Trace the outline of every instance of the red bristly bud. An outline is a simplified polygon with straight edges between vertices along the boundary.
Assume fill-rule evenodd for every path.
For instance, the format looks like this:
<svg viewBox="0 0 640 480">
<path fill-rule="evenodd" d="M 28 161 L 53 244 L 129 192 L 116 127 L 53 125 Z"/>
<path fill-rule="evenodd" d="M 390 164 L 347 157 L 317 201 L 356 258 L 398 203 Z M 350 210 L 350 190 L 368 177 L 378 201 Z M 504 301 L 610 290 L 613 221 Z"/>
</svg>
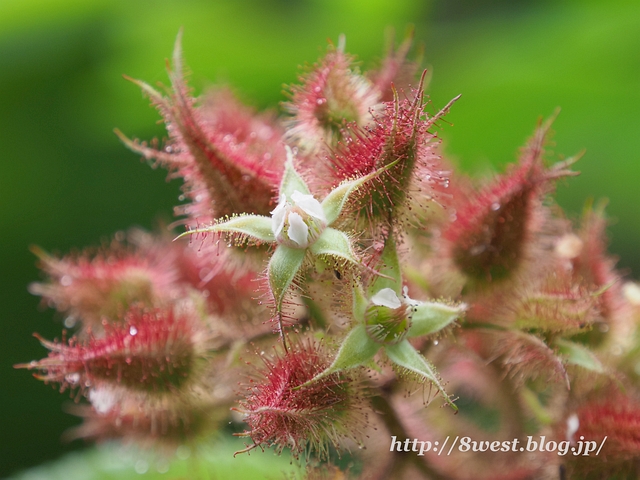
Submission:
<svg viewBox="0 0 640 480">
<path fill-rule="evenodd" d="M 241 452 L 249 451 L 256 447 L 275 446 L 278 453 L 288 446 L 294 455 L 312 451 L 323 457 L 327 456 L 328 444 L 338 447 L 341 438 L 354 438 L 365 425 L 365 420 L 360 403 L 362 399 L 349 376 L 342 373 L 332 374 L 305 385 L 330 365 L 330 361 L 325 352 L 312 342 L 301 342 L 290 346 L 288 352 L 272 360 L 264 359 L 266 367 L 257 383 L 252 383 L 239 411 L 243 413 L 250 429 L 242 434 L 251 438 L 254 443 Z"/>
<path fill-rule="evenodd" d="M 618 394 L 610 394 L 607 399 L 589 401 L 578 408 L 572 416 L 577 419 L 577 429 L 569 440 L 573 442 L 596 442 L 597 446 L 603 446 L 596 457 L 593 451 L 589 457 L 569 455 L 569 474 L 576 475 L 570 478 L 617 478 L 636 478 L 639 471 L 637 460 L 640 456 L 640 403 L 635 399 Z M 619 477 L 614 475 L 623 473 L 630 475 Z"/>
<path fill-rule="evenodd" d="M 155 159 L 162 165 L 176 171 L 185 181 L 184 191 L 193 203 L 178 209 L 178 213 L 188 215 L 187 221 L 192 227 L 224 216 L 243 213 L 268 215 L 273 207 L 273 200 L 277 193 L 286 156 L 282 138 L 283 132 L 273 118 L 266 116 L 256 117 L 250 109 L 241 105 L 227 92 L 219 92 L 210 96 L 202 106 L 196 107 L 196 100 L 192 98 L 184 80 L 179 38 L 173 56 L 173 70 L 169 70 L 173 91 L 168 98 L 141 82 L 137 82 L 149 96 L 164 117 L 170 137 L 170 142 L 162 151 L 130 140 L 119 134 L 126 144 L 149 159 Z"/>
<path fill-rule="evenodd" d="M 172 309 L 144 311 L 134 307 L 127 314 L 121 324 L 105 324 L 104 336 L 99 338 L 91 337 L 83 343 L 72 337 L 68 342 L 50 342 L 36 335 L 43 345 L 51 351 L 46 359 L 16 366 L 44 372 L 35 376 L 47 383 L 59 383 L 62 389 L 79 387 L 83 389 L 103 385 L 117 386 L 142 393 L 159 394 L 177 391 L 190 380 L 198 366 L 198 357 L 203 355 L 205 336 L 191 312 L 176 312 Z"/>
<path fill-rule="evenodd" d="M 407 55 L 413 43 L 414 32 L 412 28 L 406 35 L 401 44 L 395 48 L 393 34 L 389 40 L 386 55 L 378 69 L 366 72 L 366 76 L 373 82 L 374 88 L 380 92 L 380 102 L 386 102 L 393 101 L 395 96 L 395 89 L 402 91 L 409 91 L 410 85 L 414 82 L 418 68 L 420 63 L 419 59 L 412 61 L 407 60 Z"/>
<path fill-rule="evenodd" d="M 435 149 L 440 140 L 429 130 L 437 120 L 447 113 L 454 100 L 432 118 L 425 115 L 424 85 L 426 70 L 412 100 L 405 98 L 400 101 L 397 92 L 393 101 L 384 104 L 380 114 L 375 116 L 375 126 L 362 128 L 353 125 L 348 131 L 349 135 L 339 146 L 332 160 L 332 183 L 336 184 L 346 179 L 369 174 L 379 169 L 397 162 L 382 174 L 360 188 L 350 213 L 354 217 L 368 221 L 369 225 L 390 224 L 396 220 L 397 212 L 410 203 L 413 194 L 417 200 L 432 200 L 436 195 L 436 191 L 448 185 L 447 172 L 440 169 L 440 157 Z"/>
<path fill-rule="evenodd" d="M 597 301 L 602 317 L 611 324 L 624 323 L 629 321 L 630 313 L 626 308 L 623 296 L 621 277 L 615 269 L 616 259 L 608 255 L 606 231 L 607 222 L 604 212 L 604 203 L 599 207 L 593 210 L 590 205 L 586 208 L 578 236 L 581 241 L 578 253 L 572 260 L 574 277 L 578 280 L 597 289 L 605 289 Z"/>
<path fill-rule="evenodd" d="M 331 45 L 327 54 L 312 70 L 300 79 L 302 85 L 292 87 L 292 99 L 283 106 L 293 117 L 289 122 L 287 135 L 304 153 L 315 154 L 336 146 L 342 135 L 343 128 L 350 123 L 364 125 L 371 119 L 369 111 L 379 100 L 379 93 L 368 80 L 352 67 L 352 58 L 344 53 L 343 38 L 337 48 Z M 320 176 L 325 172 L 315 172 Z"/>
<path fill-rule="evenodd" d="M 212 433 L 215 429 L 219 420 L 228 412 L 228 408 L 220 408 L 195 396 L 167 397 L 151 402 L 141 403 L 138 399 L 126 396 L 119 397 L 108 391 L 92 390 L 90 397 L 94 407 L 83 405 L 70 408 L 71 412 L 83 418 L 83 424 L 69 431 L 65 436 L 70 439 L 89 438 L 101 441 L 115 439 L 134 443 L 144 447 L 158 447 L 170 449 L 196 441 Z"/>
<path fill-rule="evenodd" d="M 51 277 L 48 282 L 30 284 L 30 293 L 42 296 L 44 301 L 61 312 L 70 315 L 64 325 L 71 327 L 81 321 L 84 328 L 91 328 L 95 336 L 101 331 L 103 318 L 108 318 L 111 322 L 119 321 L 131 305 L 154 306 L 159 299 L 168 297 L 177 277 L 170 250 L 151 245 L 134 248 L 125 247 L 124 244 L 114 241 L 110 247 L 93 254 L 87 252 L 58 259 L 47 254 L 39 249 L 34 249 L 41 262 L 41 268 Z"/>
<path fill-rule="evenodd" d="M 529 247 L 534 244 L 534 237 L 540 231 L 545 219 L 545 212 L 542 205 L 542 198 L 553 188 L 552 179 L 575 174 L 565 168 L 576 160 L 573 158 L 547 169 L 543 162 L 544 144 L 550 125 L 548 121 L 539 128 L 525 149 L 519 163 L 507 174 L 499 177 L 475 195 L 471 194 L 461 198 L 456 211 L 455 219 L 444 231 L 442 236 L 446 244 L 444 255 L 469 279 L 475 282 L 485 283 L 508 278 L 520 267 L 527 256 L 531 254 Z"/>
</svg>

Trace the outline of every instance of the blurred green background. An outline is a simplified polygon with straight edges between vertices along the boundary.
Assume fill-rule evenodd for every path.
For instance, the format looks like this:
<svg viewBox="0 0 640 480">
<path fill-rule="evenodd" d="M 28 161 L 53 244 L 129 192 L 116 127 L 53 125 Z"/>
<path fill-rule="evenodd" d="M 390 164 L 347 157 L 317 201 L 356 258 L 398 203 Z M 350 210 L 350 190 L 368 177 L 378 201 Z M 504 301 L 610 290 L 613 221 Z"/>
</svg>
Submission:
<svg viewBox="0 0 640 480">
<path fill-rule="evenodd" d="M 69 398 L 32 379 L 28 372 L 14 370 L 11 365 L 42 357 L 46 352 L 31 335 L 35 330 L 49 339 L 60 335 L 62 318 L 38 308 L 39 299 L 28 294 L 26 285 L 40 278 L 30 244 L 58 253 L 101 243 L 115 232 L 136 225 L 151 229 L 162 219 L 169 220 L 180 190 L 177 182 L 166 183 L 166 172 L 150 168 L 120 144 L 112 131 L 116 126 L 128 135 L 145 139 L 163 136 L 163 125 L 136 87 L 122 79 L 122 73 L 152 83 L 166 80 L 164 59 L 170 56 L 178 30 L 184 28 L 183 48 L 196 92 L 221 81 L 233 85 L 245 101 L 258 107 L 279 108 L 284 84 L 295 82 L 301 64 L 314 62 L 323 52 L 329 39 L 336 41 L 340 33 L 346 34 L 348 51 L 358 56 L 365 67 L 382 54 L 385 28 L 393 26 L 401 36 L 408 24 L 415 25 L 417 41 L 425 46 L 425 61 L 433 73 L 430 111 L 436 111 L 457 94 L 462 94 L 442 130 L 447 154 L 466 170 L 480 174 L 513 160 L 540 116 L 550 116 L 557 106 L 563 109 L 555 124 L 555 154 L 569 156 L 581 150 L 588 151 L 577 167 L 583 175 L 560 184 L 558 200 L 576 218 L 588 197 L 609 198 L 611 247 L 630 276 L 640 277 L 638 204 L 640 200 L 640 5 L 637 0 L 512 1 L 506 0 L 235 0 L 0 0 L 0 217 L 2 225 L 0 268 L 2 273 L 0 341 L 0 477 L 60 457 L 64 452 L 84 447 L 81 442 L 62 444 L 60 434 L 78 420 L 62 411 Z"/>
</svg>

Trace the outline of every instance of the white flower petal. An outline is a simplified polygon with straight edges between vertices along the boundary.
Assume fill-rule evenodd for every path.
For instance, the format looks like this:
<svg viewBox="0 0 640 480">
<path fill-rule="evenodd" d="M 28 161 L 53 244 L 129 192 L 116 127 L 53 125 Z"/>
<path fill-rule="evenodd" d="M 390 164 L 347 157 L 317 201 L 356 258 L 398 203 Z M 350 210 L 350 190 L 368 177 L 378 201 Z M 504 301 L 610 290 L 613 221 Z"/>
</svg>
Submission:
<svg viewBox="0 0 640 480">
<path fill-rule="evenodd" d="M 403 295 L 406 301 L 409 305 L 420 305 L 422 302 L 412 299 L 408 296 L 408 287 L 405 285 L 403 288 Z"/>
<path fill-rule="evenodd" d="M 390 288 L 383 288 L 371 298 L 372 303 L 378 306 L 384 306 L 390 308 L 395 309 L 399 308 L 402 304 L 395 291 Z"/>
<path fill-rule="evenodd" d="M 306 213 L 326 223 L 326 217 L 319 201 L 315 199 L 312 195 L 303 194 L 296 189 L 291 196 L 292 201 Z"/>
<path fill-rule="evenodd" d="M 280 201 L 273 211 L 271 212 L 272 216 L 272 231 L 276 237 L 280 234 L 284 226 L 286 209 L 287 205 L 286 200 L 286 195 L 282 194 Z"/>
<path fill-rule="evenodd" d="M 291 212 L 288 217 L 289 223 L 288 235 L 290 240 L 291 240 L 298 244 L 299 247 L 304 248 L 308 247 L 308 240 L 309 228 L 302 218 L 299 214 L 295 212 Z"/>
</svg>

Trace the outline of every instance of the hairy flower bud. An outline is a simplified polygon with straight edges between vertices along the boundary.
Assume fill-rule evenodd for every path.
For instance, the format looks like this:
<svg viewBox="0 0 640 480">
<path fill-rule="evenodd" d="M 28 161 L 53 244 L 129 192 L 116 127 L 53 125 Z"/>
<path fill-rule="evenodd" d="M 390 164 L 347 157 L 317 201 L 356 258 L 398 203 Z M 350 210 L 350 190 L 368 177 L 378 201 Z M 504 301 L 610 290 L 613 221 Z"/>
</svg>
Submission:
<svg viewBox="0 0 640 480">
<path fill-rule="evenodd" d="M 226 408 L 220 409 L 215 405 L 195 396 L 167 397 L 151 402 L 141 402 L 135 398 L 124 396 L 119 396 L 113 392 L 93 389 L 90 396 L 92 406 L 83 405 L 72 408 L 71 412 L 83 418 L 83 424 L 70 430 L 66 436 L 70 439 L 79 438 L 94 439 L 99 441 L 112 440 L 120 440 L 126 443 L 131 442 L 143 447 L 159 447 L 169 453 L 179 446 L 192 443 L 212 434 L 215 430 L 220 419 L 227 412 Z"/>
<path fill-rule="evenodd" d="M 552 180 L 560 177 L 575 174 L 563 168 L 576 160 L 572 159 L 547 169 L 543 164 L 544 142 L 550 126 L 549 122 L 539 128 L 525 149 L 520 162 L 508 174 L 499 177 L 478 193 L 460 197 L 454 220 L 445 230 L 442 236 L 447 245 L 447 254 L 461 273 L 474 282 L 485 283 L 509 278 L 523 263 L 526 257 L 531 254 L 530 247 L 535 244 L 535 235 L 539 233 L 544 220 L 543 198 L 552 188 Z"/>
<path fill-rule="evenodd" d="M 330 364 L 323 350 L 311 342 L 301 342 L 290 346 L 289 352 L 272 360 L 264 359 L 265 367 L 256 383 L 252 383 L 247 396 L 241 403 L 240 409 L 250 429 L 241 435 L 251 437 L 253 444 L 242 451 L 248 451 L 256 447 L 275 446 L 277 453 L 287 447 L 296 456 L 306 451 L 314 451 L 321 457 L 326 456 L 329 443 L 338 448 L 341 438 L 356 436 L 364 424 L 361 408 L 358 403 L 361 399 L 349 376 L 342 373 L 334 373 L 316 381 L 308 383 Z"/>
<path fill-rule="evenodd" d="M 395 344 L 405 338 L 411 324 L 410 316 L 411 310 L 409 305 L 401 301 L 393 290 L 389 288 L 384 288 L 370 299 L 370 304 L 365 312 L 365 318 L 366 331 L 373 340 L 381 344 Z"/>
<path fill-rule="evenodd" d="M 568 468 L 571 478 L 636 478 L 640 471 L 636 461 L 640 456 L 640 403 L 637 399 L 619 394 L 610 394 L 604 399 L 587 401 L 573 413 L 574 419 L 574 431 L 571 439 L 575 445 L 577 441 L 588 442 L 595 442 L 597 446 L 601 446 L 597 456 L 568 456 Z"/>
<path fill-rule="evenodd" d="M 39 249 L 35 250 L 41 261 L 41 267 L 50 277 L 48 282 L 30 284 L 31 293 L 42 296 L 43 300 L 69 316 L 65 326 L 71 327 L 80 322 L 97 334 L 102 328 L 102 319 L 106 318 L 117 322 L 132 305 L 154 306 L 158 299 L 168 295 L 177 277 L 177 273 L 172 262 L 171 252 L 167 249 L 160 249 L 150 245 L 138 248 L 130 248 L 115 240 L 111 246 L 94 254 L 88 253 L 73 255 L 58 259 L 47 254 Z"/>
<path fill-rule="evenodd" d="M 438 137 L 429 131 L 436 121 L 447 113 L 454 100 L 434 116 L 430 117 L 425 114 L 424 83 L 426 71 L 421 79 L 413 99 L 400 99 L 397 91 L 394 100 L 381 105 L 373 126 L 362 127 L 351 125 L 348 130 L 349 135 L 341 142 L 332 158 L 331 181 L 337 183 L 345 179 L 368 174 L 381 168 L 388 167 L 384 174 L 363 185 L 350 209 L 351 216 L 367 222 L 370 226 L 388 225 L 396 221 L 399 213 L 403 213 L 407 218 L 413 196 L 422 202 L 434 199 L 438 190 L 448 185 L 447 173 L 441 167 L 440 157 L 437 152 Z M 411 221 L 415 223 L 415 215 L 411 214 Z"/>
<path fill-rule="evenodd" d="M 104 336 L 97 338 L 93 337 L 81 343 L 74 337 L 66 343 L 47 341 L 38 337 L 43 345 L 51 351 L 48 358 L 18 366 L 43 372 L 36 377 L 48 382 L 61 384 L 61 389 L 109 384 L 149 394 L 159 394 L 178 391 L 191 379 L 197 367 L 197 357 L 203 355 L 203 335 L 194 318 L 187 312 L 176 313 L 172 309 L 143 311 L 133 307 L 127 314 L 123 323 L 105 326 Z"/>
<path fill-rule="evenodd" d="M 170 73 L 173 91 L 168 98 L 142 82 L 137 82 L 157 107 L 165 119 L 171 140 L 164 150 L 158 150 L 137 142 L 133 142 L 120 135 L 128 147 L 174 171 L 185 180 L 184 191 L 193 202 L 177 210 L 188 216 L 187 222 L 193 226 L 224 216 L 244 213 L 267 214 L 270 210 L 282 175 L 286 151 L 282 142 L 283 131 L 270 116 L 256 116 L 248 108 L 241 105 L 227 92 L 213 94 L 200 106 L 196 106 L 183 77 L 181 46 L 178 38 L 173 57 L 173 69 Z"/>
<path fill-rule="evenodd" d="M 349 123 L 363 125 L 370 120 L 369 109 L 379 102 L 379 93 L 368 80 L 352 67 L 352 59 L 344 53 L 342 45 L 337 48 L 331 46 L 327 54 L 308 74 L 301 78 L 302 86 L 293 86 L 291 102 L 284 106 L 293 116 L 286 136 L 292 140 L 305 152 L 316 154 L 327 148 L 335 147 L 342 136 L 342 129 Z"/>
</svg>

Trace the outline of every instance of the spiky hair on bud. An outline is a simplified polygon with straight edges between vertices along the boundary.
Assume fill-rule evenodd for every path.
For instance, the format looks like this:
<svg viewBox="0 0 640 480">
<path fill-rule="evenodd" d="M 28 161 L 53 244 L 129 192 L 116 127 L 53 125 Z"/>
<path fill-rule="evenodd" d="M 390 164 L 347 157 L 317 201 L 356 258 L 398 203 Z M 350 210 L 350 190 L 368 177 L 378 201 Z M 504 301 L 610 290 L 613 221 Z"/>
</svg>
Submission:
<svg viewBox="0 0 640 480">
<path fill-rule="evenodd" d="M 578 159 L 572 158 L 548 168 L 544 164 L 544 146 L 553 118 L 538 127 L 533 137 L 524 149 L 520 161 L 505 174 L 497 177 L 488 185 L 476 193 L 460 196 L 453 221 L 446 226 L 441 236 L 444 248 L 440 252 L 474 285 L 485 285 L 512 277 L 524 263 L 527 258 L 533 256 L 531 249 L 535 243 L 536 235 L 540 234 L 548 215 L 542 203 L 545 196 L 553 190 L 553 181 L 559 178 L 577 174 L 566 168 Z"/>
<path fill-rule="evenodd" d="M 237 410 L 242 413 L 249 429 L 239 435 L 251 438 L 253 443 L 239 453 L 246 452 L 258 447 L 263 448 L 273 446 L 278 454 L 288 447 L 295 457 L 314 454 L 320 458 L 327 458 L 330 445 L 338 449 L 342 439 L 351 439 L 357 442 L 367 423 L 366 414 L 363 410 L 361 390 L 352 376 L 341 372 L 325 376 L 315 381 L 308 383 L 331 364 L 330 359 L 321 346 L 310 340 L 302 340 L 290 345 L 288 351 L 282 354 L 277 353 L 273 359 L 263 357 L 264 368 L 258 372 L 257 377 L 248 387 L 248 391 Z"/>
<path fill-rule="evenodd" d="M 112 391 L 96 389 L 90 392 L 89 398 L 92 405 L 76 405 L 69 408 L 69 412 L 83 418 L 83 424 L 66 432 L 65 437 L 70 440 L 80 438 L 100 441 L 117 440 L 125 444 L 131 443 L 144 448 L 155 448 L 168 455 L 173 454 L 177 446 L 194 444 L 215 432 L 220 422 L 228 412 L 228 405 L 220 406 L 207 400 L 206 396 L 200 397 L 192 395 L 172 396 L 141 402 L 135 398 L 118 395 Z"/>
<path fill-rule="evenodd" d="M 268 214 L 272 208 L 284 168 L 285 150 L 282 141 L 283 131 L 271 116 L 256 116 L 249 108 L 240 105 L 226 90 L 211 94 L 202 105 L 197 105 L 197 100 L 192 98 L 184 79 L 180 36 L 176 43 L 173 58 L 173 69 L 168 69 L 173 89 L 166 97 L 143 82 L 135 81 L 151 99 L 166 121 L 170 142 L 161 150 L 136 141 L 131 141 L 116 131 L 128 147 L 141 154 L 147 159 L 154 159 L 161 165 L 175 171 L 175 175 L 184 179 L 184 190 L 191 203 L 177 209 L 177 213 L 187 215 L 186 223 L 193 225 L 229 215 L 244 213 Z"/>
<path fill-rule="evenodd" d="M 90 336 L 82 342 L 73 336 L 68 342 L 48 341 L 36 336 L 45 347 L 50 350 L 49 356 L 41 360 L 15 366 L 43 372 L 34 376 L 48 383 L 59 384 L 61 391 L 70 388 L 78 388 L 82 391 L 89 387 L 108 385 L 144 394 L 159 395 L 178 391 L 197 376 L 199 358 L 206 356 L 206 332 L 202 323 L 190 311 L 176 311 L 172 308 L 144 310 L 133 306 L 125 315 L 123 323 L 105 324 L 104 336 L 96 337 Z"/>
<path fill-rule="evenodd" d="M 597 455 L 581 456 L 567 455 L 567 469 L 572 478 L 638 478 L 640 470 L 637 460 L 640 456 L 640 403 L 637 398 L 616 393 L 608 393 L 606 397 L 588 400 L 570 414 L 574 419 L 570 438 L 571 442 L 596 442 L 597 446 L 602 446 Z M 566 421 L 560 424 L 558 430 L 570 422 Z"/>
<path fill-rule="evenodd" d="M 178 275 L 174 264 L 175 252 L 165 244 L 155 241 L 146 241 L 139 244 L 123 242 L 124 235 L 116 235 L 116 239 L 106 247 L 90 250 L 57 258 L 38 248 L 33 248 L 34 253 L 39 257 L 40 267 L 49 278 L 44 282 L 32 283 L 29 287 L 30 293 L 42 296 L 43 302 L 66 315 L 65 326 L 73 328 L 79 321 L 84 329 L 90 328 L 95 336 L 101 331 L 103 317 L 117 322 L 132 305 L 155 306 L 160 299 L 171 297 Z"/>
<path fill-rule="evenodd" d="M 508 295 L 501 291 L 488 292 L 483 295 L 474 295 L 474 301 L 468 316 L 472 321 L 489 322 L 510 328 L 547 334 L 555 334 L 572 335 L 588 331 L 600 317 L 598 302 L 603 290 L 597 291 L 577 282 L 568 271 L 550 270 L 546 276 L 541 278 L 525 278 L 519 286 L 509 290 Z"/>
<path fill-rule="evenodd" d="M 283 105 L 292 118 L 284 124 L 287 126 L 287 138 L 300 148 L 303 154 L 314 155 L 335 147 L 342 137 L 344 127 L 351 122 L 362 126 L 370 120 L 369 110 L 379 102 L 379 92 L 367 78 L 361 75 L 353 65 L 353 58 L 344 52 L 344 38 L 342 37 L 338 46 L 330 45 L 326 56 L 300 77 L 301 85 L 291 86 L 291 100 Z M 325 172 L 317 172 L 320 176 Z"/>
<path fill-rule="evenodd" d="M 611 344 L 617 343 L 628 347 L 635 327 L 632 311 L 624 298 L 622 281 L 620 273 L 615 269 L 616 259 L 607 253 L 607 237 L 606 233 L 607 221 L 604 210 L 606 204 L 603 202 L 595 206 L 590 203 L 586 205 L 580 227 L 576 234 L 581 241 L 578 253 L 571 259 L 573 270 L 573 274 L 576 280 L 602 292 L 596 299 L 601 318 L 611 330 L 608 340 Z"/>
<path fill-rule="evenodd" d="M 392 30 L 388 36 L 387 40 L 386 53 L 377 69 L 369 70 L 365 74 L 372 82 L 375 89 L 380 92 L 380 102 L 386 102 L 393 101 L 395 96 L 396 89 L 400 91 L 409 91 L 411 85 L 415 80 L 421 60 L 422 52 L 419 52 L 415 60 L 408 60 L 407 57 L 414 41 L 414 29 L 410 28 L 406 33 L 404 39 L 399 45 L 395 46 L 395 36 Z"/>
<path fill-rule="evenodd" d="M 367 175 L 385 167 L 389 168 L 359 188 L 354 199 L 346 209 L 345 217 L 356 218 L 357 226 L 375 230 L 382 225 L 387 227 L 400 220 L 416 221 L 415 210 L 408 214 L 412 207 L 412 199 L 422 202 L 435 199 L 448 184 L 447 172 L 442 169 L 437 147 L 440 142 L 436 134 L 430 131 L 436 121 L 447 113 L 454 100 L 438 113 L 430 118 L 424 111 L 425 105 L 424 91 L 425 71 L 412 99 L 400 97 L 399 93 L 395 91 L 394 100 L 384 103 L 374 117 L 374 125 L 365 127 L 351 126 L 345 130 L 348 134 L 335 150 L 331 158 L 332 166 L 329 179 L 332 184 L 337 184 L 347 179 Z"/>
<path fill-rule="evenodd" d="M 521 385 L 527 380 L 534 380 L 540 376 L 545 382 L 556 381 L 563 383 L 568 390 L 570 386 L 570 379 L 561 357 L 540 338 L 536 335 L 516 330 L 508 330 L 501 332 L 495 332 L 492 336 L 487 338 L 492 346 L 491 358 L 497 358 L 504 367 L 506 371 L 516 384 Z"/>
<path fill-rule="evenodd" d="M 237 327 L 260 324 L 268 319 L 256 298 L 262 272 L 255 269 L 246 262 L 242 262 L 238 255 L 231 255 L 227 253 L 227 249 L 220 249 L 220 254 L 212 254 L 210 247 L 201 248 L 197 245 L 192 244 L 180 249 L 177 265 L 180 280 L 205 297 L 209 313 L 225 319 L 226 323 L 232 323 Z"/>
</svg>

